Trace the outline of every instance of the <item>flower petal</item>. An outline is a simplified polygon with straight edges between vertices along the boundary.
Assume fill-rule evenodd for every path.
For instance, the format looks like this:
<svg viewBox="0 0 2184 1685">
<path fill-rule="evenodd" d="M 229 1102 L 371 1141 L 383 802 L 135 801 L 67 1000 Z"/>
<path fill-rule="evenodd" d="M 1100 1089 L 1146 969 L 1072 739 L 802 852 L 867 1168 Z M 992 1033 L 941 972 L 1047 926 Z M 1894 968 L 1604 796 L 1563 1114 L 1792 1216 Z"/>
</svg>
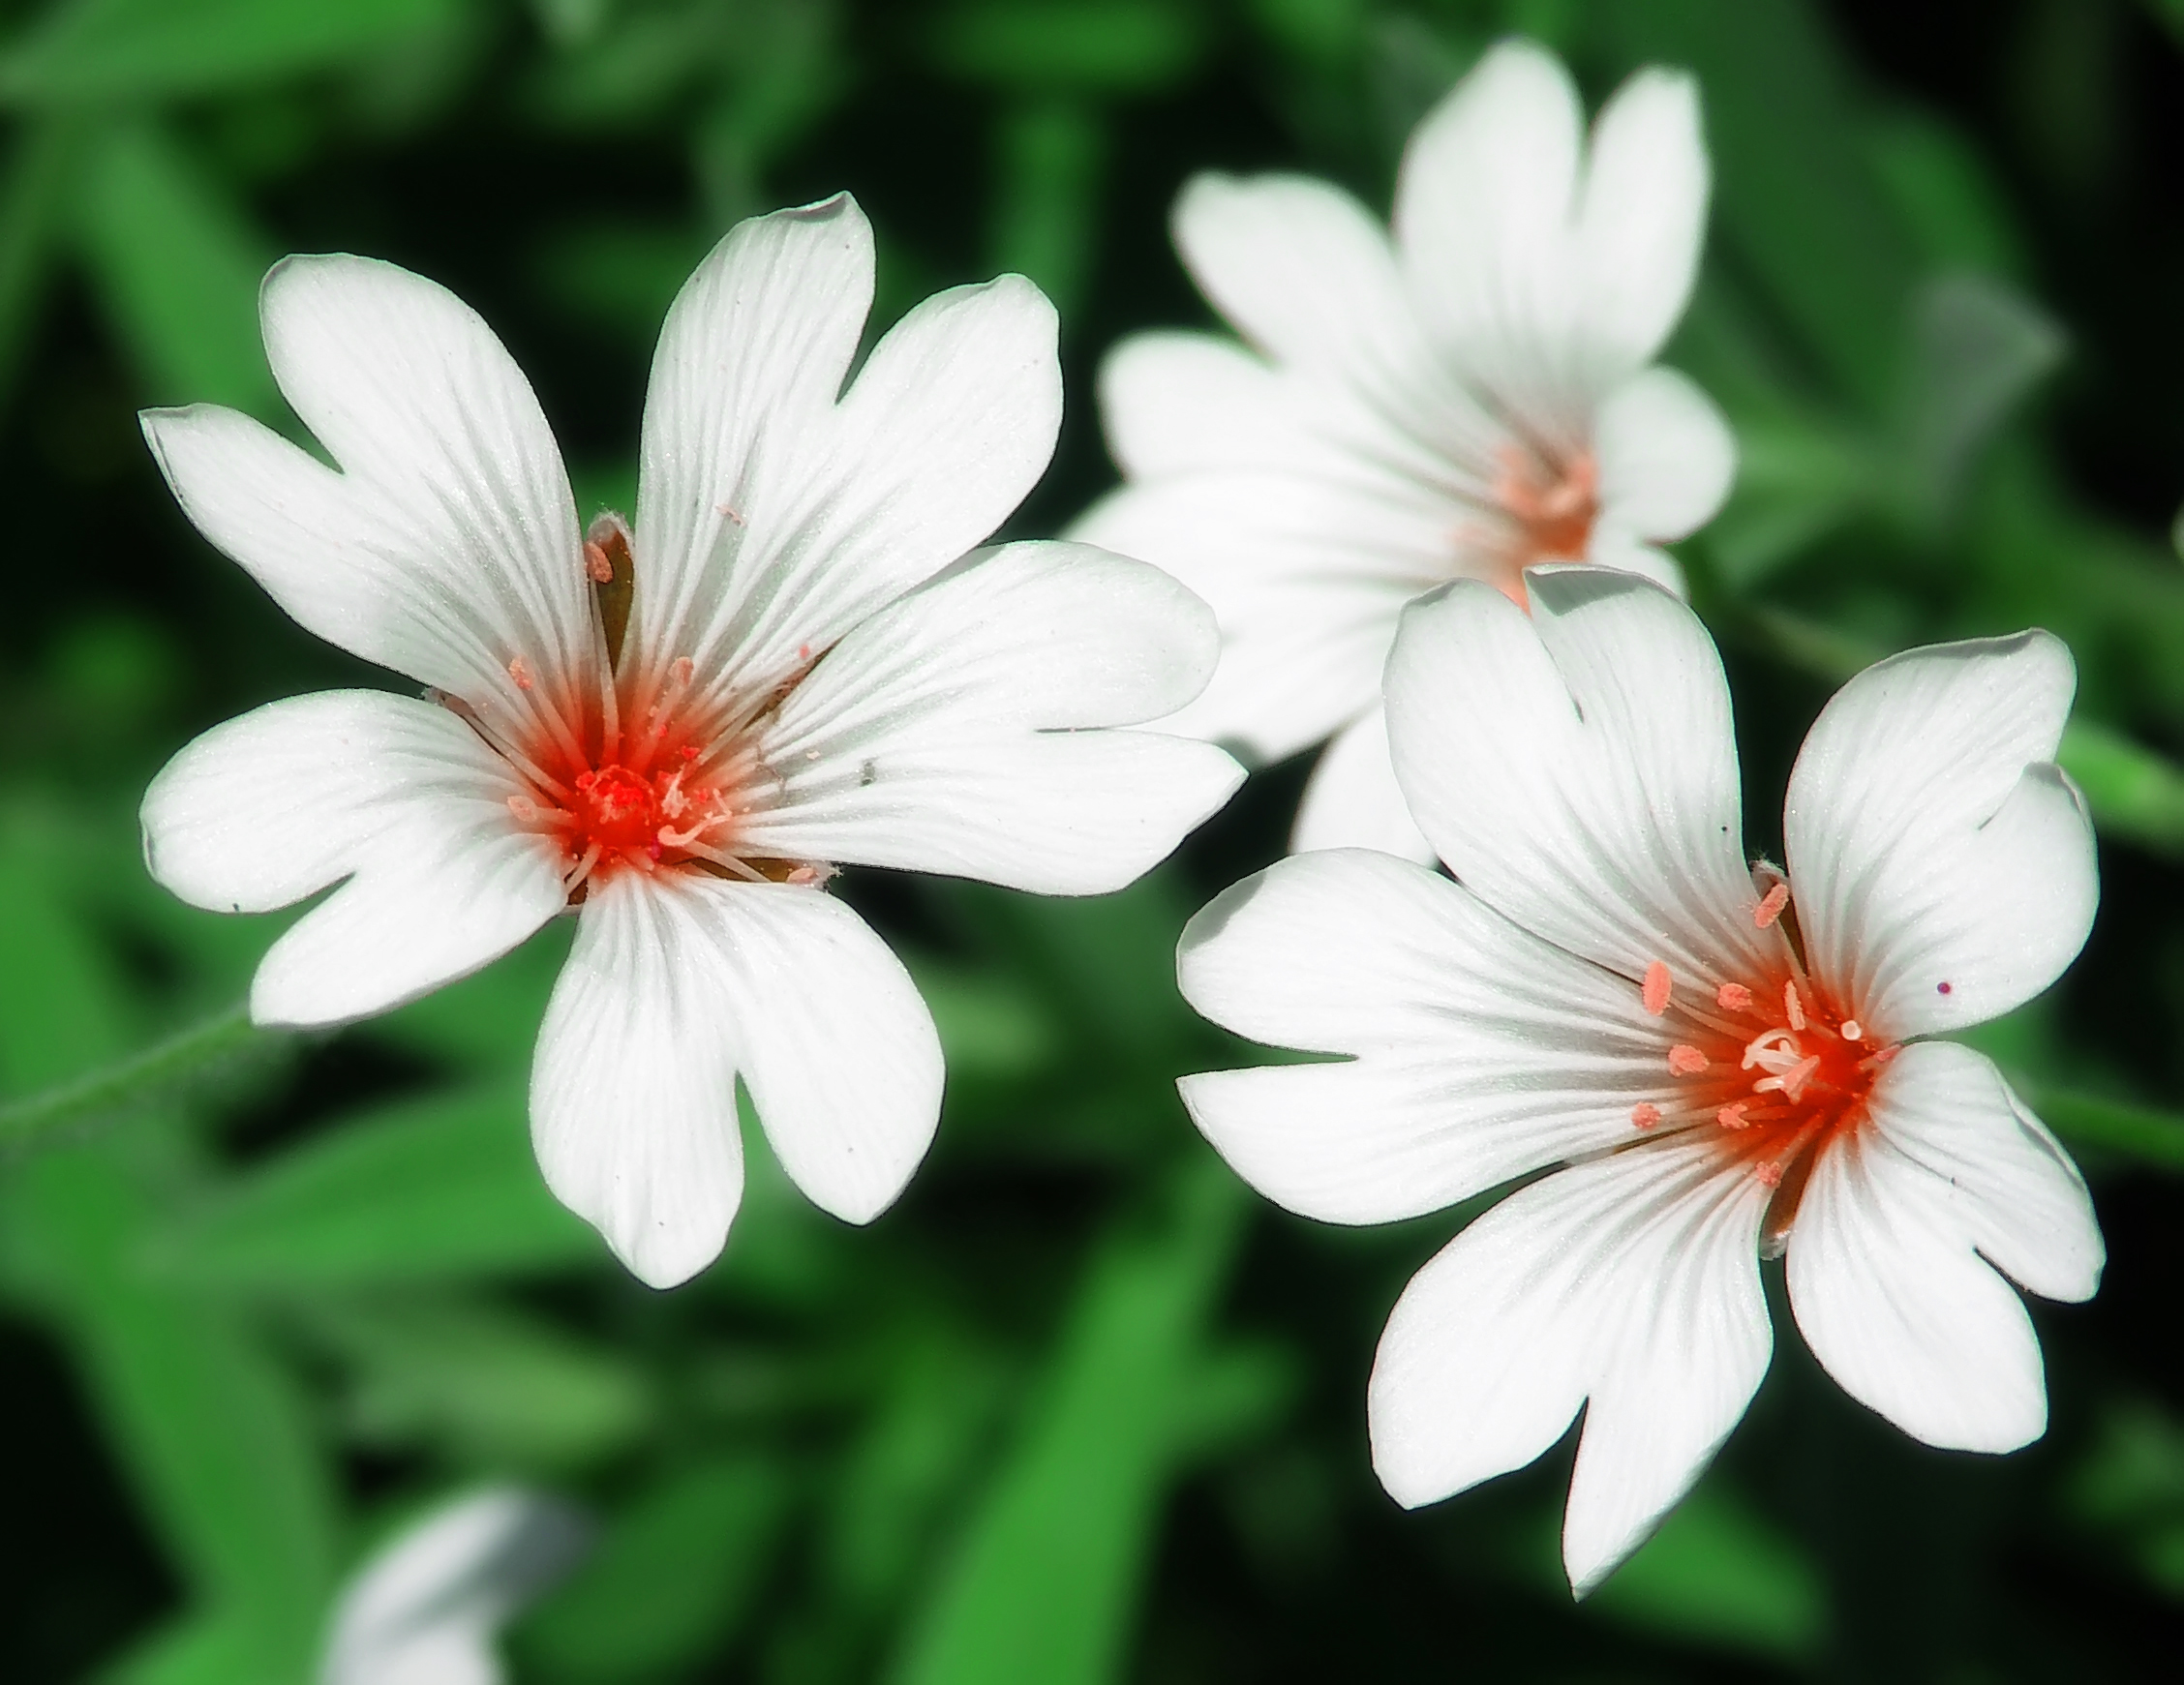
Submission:
<svg viewBox="0 0 2184 1685">
<path fill-rule="evenodd" d="M 2080 949 L 2099 899 L 2093 834 L 2081 798 L 2052 763 L 2076 681 L 2069 650 L 2050 634 L 2034 630 L 2010 638 L 1966 642 L 1907 652 L 1868 668 L 1831 699 L 1806 739 L 1789 782 L 1785 827 L 1788 866 L 1813 971 L 1843 992 L 1860 1017 L 1894 1040 L 1977 1023 L 2007 1011 L 2047 988 Z"/>
<path fill-rule="evenodd" d="M 1244 347 L 1202 333 L 1158 332 L 1131 336 L 1107 354 L 1098 377 L 1101 412 L 1111 456 L 1126 476 L 1141 478 L 1182 473 L 1197 469 L 1267 468 L 1310 451 L 1298 419 L 1290 413 L 1291 383 Z"/>
<path fill-rule="evenodd" d="M 1696 85 L 1690 75 L 1649 67 L 1632 75 L 1602 109 L 1596 122 L 1577 208 L 1578 259 L 1583 275 L 1582 327 L 1592 355 L 1601 369 L 1638 369 L 1657 352 L 1688 303 L 1704 235 L 1711 172 L 1702 135 Z"/>
<path fill-rule="evenodd" d="M 738 1019 L 748 1026 L 743 1076 L 770 1145 L 794 1183 L 819 1207 L 846 1222 L 868 1223 L 899 1196 L 931 1143 L 939 1120 L 944 1060 L 931 1016 L 901 962 L 848 906 L 821 891 L 788 886 L 743 886 L 699 878 L 694 890 L 713 907 L 719 930 L 733 942 L 731 978 Z"/>
<path fill-rule="evenodd" d="M 1735 442 L 1721 412 L 1696 385 L 1673 370 L 1654 366 L 1640 373 L 1609 394 L 1597 413 L 1594 437 L 1600 474 L 1601 525 L 1643 539 L 1671 540 L 1683 537 L 1712 519 L 1728 494 L 1736 469 Z"/>
<path fill-rule="evenodd" d="M 740 847 L 791 858 L 862 862 L 974 877 L 1046 893 L 1096 893 L 1120 888 L 1149 869 L 1234 791 L 1242 772 L 1220 749 L 1177 736 L 1112 729 L 1169 715 L 1201 689 L 1216 660 L 1217 636 L 1206 607 L 1160 570 L 1081 545 L 1033 542 L 993 551 L 874 617 L 844 640 L 783 703 L 760 748 L 777 777 L 778 804 L 744 820 Z"/>
<path fill-rule="evenodd" d="M 1291 853 L 1337 848 L 1373 849 L 1428 865 L 1436 857 L 1410 814 L 1389 757 L 1384 710 L 1377 706 L 1340 731 L 1320 756 L 1305 788 L 1290 839 Z"/>
<path fill-rule="evenodd" d="M 516 656 L 560 686 L 579 682 L 592 660 L 592 617 L 574 509 L 559 452 L 530 385 L 483 320 L 445 288 L 388 263 L 344 256 L 288 257 L 268 274 L 259 302 L 268 354 L 283 394 L 341 467 L 333 471 L 258 422 L 207 406 L 144 413 L 145 435 L 179 503 L 208 539 L 243 565 L 297 623 L 354 653 L 481 705 L 493 696 L 528 713 L 539 699 L 521 696 L 507 671 Z"/>
<path fill-rule="evenodd" d="M 734 1080 L 751 1030 L 738 1018 L 720 951 L 721 934 L 707 903 L 681 890 L 681 879 L 622 872 L 590 885 L 574 947 L 556 984 L 538 1038 L 531 1086 L 531 1137 L 541 1170 L 556 1197 L 596 1227 L 631 1274 L 658 1289 L 679 1284 L 717 1257 L 741 1198 L 743 1176 Z"/>
<path fill-rule="evenodd" d="M 496 1685 L 504 1676 L 493 1647 L 499 1627 L 572 1566 L 586 1545 L 586 1524 L 567 1505 L 519 1489 L 495 1488 L 473 1493 L 426 1515 L 370 1558 L 340 1599 L 318 1675 L 320 1685 Z"/>
<path fill-rule="evenodd" d="M 2046 1297 L 2082 1301 L 2096 1289 L 2105 1253 L 2089 1196 L 2067 1154 L 2019 1104 L 1986 1057 L 1953 1043 L 1904 1046 L 1874 1086 L 1868 1125 L 1825 1147 L 1811 1173 L 1790 1235 L 1787 1277 L 1794 1315 L 1816 1356 L 1847 1392 L 1917 1438 L 1946 1448 L 2002 1453 L 2036 1439 L 2046 1427 L 2046 1399 L 2037 1337 L 2006 1275 Z"/>
<path fill-rule="evenodd" d="M 1038 289 L 1018 276 L 949 290 L 920 304 L 877 344 L 846 394 L 840 388 L 872 286 L 869 226 L 845 195 L 823 204 L 752 220 L 733 230 L 686 285 L 664 328 L 647 408 L 631 641 L 651 671 L 687 655 L 720 686 L 769 689 L 887 602 L 925 581 L 992 533 L 1037 482 L 1054 448 L 1061 400 L 1054 311 Z"/>
<path fill-rule="evenodd" d="M 252 1012 L 259 1024 L 327 1025 L 382 1011 L 469 974 L 521 943 L 566 904 L 557 850 L 515 825 L 508 801 L 523 791 L 505 765 L 452 712 L 423 702 L 367 691 L 326 693 L 273 703 L 206 733 L 176 755 L 146 792 L 142 814 L 148 868 L 160 883 L 193 905 L 225 912 L 269 912 L 349 880 L 274 943 L 253 981 Z"/>
<path fill-rule="evenodd" d="M 1177 733 L 1234 744 L 1257 760 L 1275 761 L 1320 740 L 1375 704 L 1398 616 L 1407 601 L 1445 577 L 1449 519 L 1414 492 L 1405 498 L 1302 474 L 1233 471 L 1196 474 L 1128 485 L 1100 502 L 1072 528 L 1071 538 L 1153 563 L 1174 576 L 1211 607 L 1222 630 L 1222 658 L 1204 694 L 1163 726 Z"/>
<path fill-rule="evenodd" d="M 1626 983 L 1514 927 L 1464 888 L 1409 862 L 1360 849 L 1294 856 L 1227 891 L 1192 919 L 1178 950 L 1181 990 L 1198 1011 L 1236 1033 L 1272 1045 L 1351 1056 L 1344 1063 L 1284 1066 L 1185 1076 L 1180 1087 L 1195 1123 L 1245 1180 L 1284 1207 L 1326 1221 L 1381 1222 L 1441 1208 L 1548 1162 L 1634 1140 L 1632 1106 L 1661 1090 L 1667 1038 Z"/>
<path fill-rule="evenodd" d="M 870 226 L 852 197 L 840 194 L 817 203 L 746 219 L 721 239 L 685 283 L 665 318 L 652 361 L 643 421 L 635 539 L 643 576 L 637 620 L 669 640 L 713 607 L 713 598 L 738 560 L 736 518 L 753 515 L 752 479 L 780 478 L 774 496 L 793 496 L 795 474 L 826 457 L 833 411 L 847 378 L 874 292 L 874 256 Z"/>
<path fill-rule="evenodd" d="M 1265 175 L 1246 180 L 1203 173 L 1188 183 L 1176 203 L 1172 223 L 1176 247 L 1204 295 L 1247 340 L 1278 362 L 1359 376 L 1371 372 L 1396 374 L 1418 361 L 1419 343 L 1386 234 L 1355 197 L 1326 183 L 1302 176 Z"/>
<path fill-rule="evenodd" d="M 1535 422 L 1570 411 L 1578 276 L 1571 226 L 1580 160 L 1581 109 L 1570 76 L 1552 53 L 1521 40 L 1497 46 L 1419 125 L 1409 142 L 1397 183 L 1393 227 L 1409 290 L 1436 335 L 1466 370 Z"/>
<path fill-rule="evenodd" d="M 1525 929 L 1635 980 L 1657 959 L 1678 978 L 1712 987 L 1754 973 L 1773 955 L 1752 921 L 1755 899 L 1742 849 L 1740 790 L 1726 682 L 1711 639 L 1686 606 L 1658 587 L 1629 574 L 1580 564 L 1528 570 L 1532 616 L 1487 587 L 1462 582 L 1407 609 L 1387 671 L 1387 715 L 1395 770 L 1422 830 L 1462 882 Z"/>
<path fill-rule="evenodd" d="M 1565 1519 L 1563 1555 L 1573 1588 L 1582 1597 L 1638 1547 L 1694 1481 L 1745 1410 L 1771 1357 L 1772 1338 L 1757 1268 L 1756 1243 L 1770 1189 L 1705 1139 L 1666 1139 L 1576 1166 L 1526 1187 L 1477 1219 L 1415 1276 L 1393 1311 L 1380 1346 L 1368 1399 L 1376 1468 L 1390 1493 L 1409 1507 L 1434 1501 L 1532 1461 L 1563 1434 L 1581 1403 L 1588 1403 Z"/>
<path fill-rule="evenodd" d="M 793 1180 L 822 1208 L 850 1221 L 867 1221 L 897 1195 L 928 1145 L 938 1118 L 942 1060 L 930 1018 L 899 962 L 846 906 L 812 888 L 678 874 L 619 874 L 594 887 L 542 1030 L 531 1092 L 534 1145 L 550 1188 L 597 1228 L 637 1277 L 661 1288 L 689 1278 L 718 1254 L 741 1195 L 743 1175 L 734 1086 L 740 1068 L 773 1148 Z"/>
</svg>

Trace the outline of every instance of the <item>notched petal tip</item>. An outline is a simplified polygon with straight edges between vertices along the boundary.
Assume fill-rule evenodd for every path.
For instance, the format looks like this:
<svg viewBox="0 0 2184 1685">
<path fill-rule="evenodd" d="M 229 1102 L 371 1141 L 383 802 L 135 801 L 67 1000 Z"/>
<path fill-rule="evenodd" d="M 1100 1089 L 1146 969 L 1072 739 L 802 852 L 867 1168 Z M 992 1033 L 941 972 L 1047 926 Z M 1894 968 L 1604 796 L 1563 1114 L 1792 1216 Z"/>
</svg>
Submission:
<svg viewBox="0 0 2184 1685">
<path fill-rule="evenodd" d="M 1638 573 L 1586 562 L 1558 562 L 1529 566 L 1525 571 L 1526 586 L 1534 613 L 1559 617 L 1596 603 L 1625 599 L 1651 593 L 1684 608 L 1681 598 L 1658 582 Z"/>
</svg>

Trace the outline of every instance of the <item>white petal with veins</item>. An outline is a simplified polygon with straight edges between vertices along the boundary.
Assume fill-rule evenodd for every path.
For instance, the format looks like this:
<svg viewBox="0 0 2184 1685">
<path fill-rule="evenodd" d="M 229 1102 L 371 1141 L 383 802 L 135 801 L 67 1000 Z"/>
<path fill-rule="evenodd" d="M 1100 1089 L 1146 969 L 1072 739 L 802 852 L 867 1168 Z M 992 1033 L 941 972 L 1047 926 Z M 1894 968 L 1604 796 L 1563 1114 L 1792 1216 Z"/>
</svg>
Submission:
<svg viewBox="0 0 2184 1685">
<path fill-rule="evenodd" d="M 1121 888 L 1156 863 L 1233 792 L 1242 772 L 1219 748 L 1161 732 L 1118 729 L 1160 719 L 1196 695 L 1214 666 L 1217 637 L 1206 607 L 1158 569 L 1080 545 L 1032 542 L 989 553 L 865 621 L 788 698 L 761 745 L 779 774 L 778 805 L 752 815 L 742 835 L 752 853 L 954 873 L 1046 893 L 1097 893 Z"/>
<path fill-rule="evenodd" d="M 1914 650 L 1868 668 L 1838 691 L 1816 722 L 1792 772 L 1785 816 L 1786 853 L 1812 965 L 1849 993 L 1861 1013 L 1894 1038 L 1956 1029 L 1998 1016 L 2047 988 L 2077 954 L 2089 932 L 2099 893 L 2092 828 L 2078 793 L 2052 764 L 2076 682 L 2068 648 L 2047 632 L 2028 634 Z"/>
<path fill-rule="evenodd" d="M 146 856 L 153 877 L 193 905 L 220 911 L 272 912 L 339 883 L 335 892 L 297 920 L 267 953 L 251 990 L 254 1020 L 266 1025 L 325 1025 L 380 1012 L 470 973 L 516 946 L 561 910 L 565 899 L 557 851 L 514 826 L 507 803 L 523 787 L 470 728 L 442 707 L 375 692 L 349 690 L 272 703 L 207 733 L 177 754 L 149 789 L 142 807 Z"/>
<path fill-rule="evenodd" d="M 713 687 L 765 690 L 872 613 L 934 575 L 990 535 L 1036 483 L 1053 452 L 1061 402 L 1054 311 L 1020 276 L 945 291 L 916 306 L 878 343 L 845 392 L 838 389 L 872 288 L 869 231 L 854 202 L 846 197 L 741 224 L 701 266 L 671 313 L 654 365 L 636 532 L 644 580 L 631 618 L 633 658 L 657 667 L 689 656 Z"/>
<path fill-rule="evenodd" d="M 1563 1435 L 1582 1403 L 1587 1407 L 1562 1538 L 1571 1587 L 1581 1597 L 1640 1544 L 1705 1468 L 1756 1392 L 1771 1356 L 1772 1339 L 1757 1268 L 1756 1240 L 1769 1190 L 1702 1143 L 1683 1140 L 1593 1160 L 1524 1188 L 1476 1220 L 1411 1279 L 1382 1335 L 1368 1399 L 1376 1469 L 1393 1496 L 1415 1507 L 1530 1462 Z"/>
<path fill-rule="evenodd" d="M 1936 1041 L 1904 1047 L 1874 1087 L 1871 1124 L 1821 1153 L 1789 1240 L 1788 1285 L 1799 1325 L 1820 1360 L 1846 1391 L 1926 1443 L 1956 1449 L 2006 1452 L 2040 1436 L 2047 1418 L 2037 1336 L 2010 1280 L 2052 1299 L 2086 1300 L 2097 1286 L 2105 1252 L 2083 1181 L 2058 1144 L 2015 1099 L 1988 1060 L 1971 1049 Z"/>
<path fill-rule="evenodd" d="M 1259 1042 L 1347 1056 L 1345 1061 L 1190 1075 L 1181 1086 L 1195 1122 L 1245 1180 L 1284 1207 L 1329 1221 L 1380 1222 L 1439 1209 L 1548 1163 L 1632 1140 L 1631 1106 L 1659 1093 L 1668 1038 L 1627 984 L 1516 928 L 1465 890 L 1417 865 L 1361 849 L 1297 855 L 1226 891 L 1194 918 L 1179 947 L 1178 975 L 1185 997 L 1206 1017 Z"/>
<path fill-rule="evenodd" d="M 587 903 L 576 947 L 557 986 L 540 1038 L 531 1089 L 533 1141 L 555 1194 L 598 1228 L 632 1272 L 655 1287 L 676 1285 L 717 1256 L 742 1195 L 743 1174 L 735 1087 L 742 1074 L 770 1143 L 792 1178 L 815 1203 L 849 1221 L 869 1221 L 897 1195 L 928 1146 L 938 1118 L 942 1057 L 929 1015 L 897 959 L 848 908 L 815 888 L 677 874 L 610 877 Z"/>
<path fill-rule="evenodd" d="M 1387 713 L 1396 772 L 1422 830 L 1459 878 L 1509 918 L 1563 948 L 1636 980 L 1655 959 L 1710 990 L 1729 977 L 1723 962 L 1742 959 L 1757 970 L 1769 952 L 1752 924 L 1753 894 L 1743 850 L 1740 791 L 1726 683 L 1713 645 L 1691 611 L 1657 586 L 1610 570 L 1566 566 L 1531 570 L 1532 616 L 1483 586 L 1462 582 L 1408 609 L 1388 668 Z"/>
<path fill-rule="evenodd" d="M 515 705 L 506 666 L 516 654 L 560 675 L 585 674 L 592 658 L 589 601 L 573 504 L 556 443 L 527 381 L 484 322 L 443 287 L 387 263 L 346 256 L 288 257 L 267 276 L 260 302 L 268 354 L 284 395 L 337 463 L 336 472 L 249 417 L 208 406 L 144 413 L 144 433 L 179 503 L 206 537 L 243 565 L 300 625 L 362 657 L 474 701 L 491 692 Z"/>
</svg>

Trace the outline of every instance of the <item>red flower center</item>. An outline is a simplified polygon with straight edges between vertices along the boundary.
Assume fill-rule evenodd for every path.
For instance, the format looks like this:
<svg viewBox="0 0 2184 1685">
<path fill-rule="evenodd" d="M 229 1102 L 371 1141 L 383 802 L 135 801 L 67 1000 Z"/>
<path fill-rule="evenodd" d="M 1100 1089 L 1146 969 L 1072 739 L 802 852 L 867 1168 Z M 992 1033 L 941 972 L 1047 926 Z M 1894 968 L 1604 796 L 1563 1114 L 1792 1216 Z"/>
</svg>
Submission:
<svg viewBox="0 0 2184 1685">
<path fill-rule="evenodd" d="M 1495 529 L 1469 528 L 1469 540 L 1489 552 L 1502 565 L 1494 584 L 1522 607 L 1527 603 L 1522 570 L 1541 561 L 1585 559 L 1599 510 L 1597 465 L 1590 453 L 1579 453 L 1565 463 L 1525 446 L 1507 445 L 1499 453 L 1500 470 L 1491 494 L 1502 521 Z"/>
<path fill-rule="evenodd" d="M 1651 964 L 1640 986 L 1643 1006 L 1680 1036 L 1667 1051 L 1659 1096 L 1632 1107 L 1631 1122 L 1640 1130 L 1698 1127 L 1717 1131 L 1724 1149 L 1777 1193 L 1767 1220 L 1771 1244 L 1787 1231 L 1815 1154 L 1829 1141 L 1864 1122 L 1873 1082 L 1897 1049 L 1879 1038 L 1800 965 L 1786 941 L 1783 961 L 1745 981 L 1721 982 L 1709 998 L 1677 985 L 1664 962 Z M 1757 904 L 1753 920 L 1763 929 L 1774 923 L 1788 904 L 1787 886 L 1777 885 Z"/>
</svg>

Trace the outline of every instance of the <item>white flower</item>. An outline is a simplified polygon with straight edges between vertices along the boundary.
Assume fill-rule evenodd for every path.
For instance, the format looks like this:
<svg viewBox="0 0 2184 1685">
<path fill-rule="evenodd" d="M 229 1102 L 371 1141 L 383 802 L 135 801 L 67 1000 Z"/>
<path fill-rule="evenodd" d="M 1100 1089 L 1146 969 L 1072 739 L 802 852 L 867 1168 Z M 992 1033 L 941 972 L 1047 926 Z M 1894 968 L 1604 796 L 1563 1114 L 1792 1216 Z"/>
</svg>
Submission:
<svg viewBox="0 0 2184 1685">
<path fill-rule="evenodd" d="M 1012 512 L 1049 461 L 1061 402 L 1052 308 L 1020 277 L 942 293 L 910 312 L 848 379 L 874 285 L 870 228 L 847 196 L 741 224 L 702 264 L 671 310 L 652 371 L 634 529 L 608 516 L 582 533 L 556 445 L 529 385 L 483 321 L 443 288 L 387 264 L 345 256 L 288 258 L 267 278 L 261 315 L 274 375 L 338 471 L 240 414 L 204 406 L 146 414 L 145 431 L 184 511 L 307 629 L 433 688 L 425 700 L 358 689 L 278 702 L 215 730 L 178 754 L 145 797 L 146 855 L 161 883 L 203 908 L 265 912 L 341 885 L 272 946 L 251 995 L 259 1023 L 323 1025 L 380 1011 L 473 971 L 580 903 L 577 939 L 543 1025 L 531 1094 L 534 1142 L 547 1181 L 650 1283 L 679 1282 L 717 1254 L 742 1192 L 739 1076 L 788 1173 L 826 1211 L 864 1222 L 898 1194 L 934 1131 L 943 1071 L 931 1019 L 897 959 L 822 884 L 843 861 L 954 873 L 1051 894 L 1108 891 L 1140 875 L 1230 793 L 1241 774 L 1220 751 L 1181 737 L 1115 729 L 1173 712 L 1204 684 L 1218 643 L 1205 607 L 1157 569 L 1077 545 L 1022 543 L 967 555 Z"/>
<path fill-rule="evenodd" d="M 1710 174 L 1689 78 L 1643 70 L 1603 109 L 1587 149 L 1577 95 L 1561 64 L 1536 45 L 1501 45 L 1416 130 L 1401 167 L 1390 237 L 1349 194 L 1308 177 L 1197 178 L 1176 204 L 1173 236 L 1199 287 L 1252 348 L 1195 333 L 1145 334 L 1118 347 L 1102 373 L 1109 444 L 1128 483 L 1082 518 L 1076 536 L 1165 566 L 1214 606 L 1225 642 L 1215 681 L 1171 727 L 1278 760 L 1335 734 L 1305 793 L 1293 847 L 1362 845 L 1431 859 L 1389 773 L 1380 698 L 1383 665 L 1403 604 L 1453 577 L 1480 578 L 1522 599 L 1521 568 L 1544 557 L 1604 562 L 1681 587 L 1677 566 L 1653 542 L 1684 536 L 1717 509 L 1733 473 L 1733 441 L 1713 404 L 1682 375 L 1650 365 L 1688 298 L 1701 243 Z"/>
<path fill-rule="evenodd" d="M 503 1676 L 493 1643 L 501 1625 L 574 1564 L 588 1531 L 572 1510 L 554 1500 L 510 1488 L 477 1492 L 434 1511 L 400 1534 L 365 1564 L 341 1595 L 318 1669 L 319 1685 L 498 1685 Z"/>
<path fill-rule="evenodd" d="M 1533 1459 L 1586 1411 L 1564 1527 L 1565 1565 L 1581 1595 L 1629 1553 L 1695 1478 L 1746 1407 L 1771 1356 L 1759 1260 L 1785 1251 L 1789 1300 L 1807 1344 L 1849 1394 L 1927 1444 L 1999 1453 L 2041 1434 L 2047 1406 L 2035 1331 L 2008 1279 L 2052 1300 L 2090 1297 L 2105 1256 L 2086 1190 L 2069 1158 L 1979 1052 L 1927 1038 L 2006 1012 L 2050 984 L 2083 944 L 2098 900 L 2092 835 L 2078 796 L 2051 761 L 2075 686 L 2068 651 L 2045 632 L 1912 651 L 1870 668 L 1835 696 L 1806 738 L 1787 791 L 1786 871 L 1746 867 L 1729 702 L 1718 658 L 1698 620 L 1669 592 L 1625 573 L 1562 565 L 1530 574 L 1532 617 L 1486 586 L 1462 582 L 1409 608 L 1389 663 L 1387 705 L 1395 768 L 1418 820 L 1457 881 L 1366 850 L 1294 856 L 1220 897 L 1186 931 L 1179 971 L 1186 996 L 1213 1020 L 1261 1041 L 1348 1059 L 1184 1078 L 1193 1119 L 1246 1181 L 1292 1211 L 1341 1223 L 1413 1218 L 1558 1163 L 1475 1220 L 1411 1280 L 1383 1333 L 1368 1400 L 1376 1468 L 1400 1502 L 1428 1503 Z"/>
</svg>

